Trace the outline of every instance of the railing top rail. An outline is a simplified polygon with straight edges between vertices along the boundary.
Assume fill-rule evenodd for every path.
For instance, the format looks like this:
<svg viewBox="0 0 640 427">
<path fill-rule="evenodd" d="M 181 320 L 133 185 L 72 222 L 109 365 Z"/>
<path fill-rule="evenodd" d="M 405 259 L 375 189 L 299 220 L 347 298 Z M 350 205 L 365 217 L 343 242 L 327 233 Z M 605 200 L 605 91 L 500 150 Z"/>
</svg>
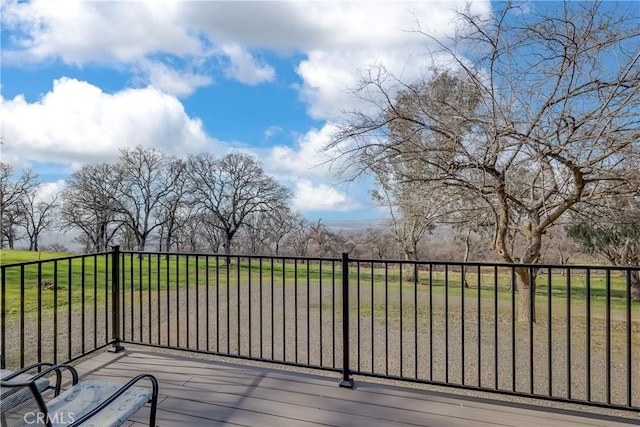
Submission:
<svg viewBox="0 0 640 427">
<path fill-rule="evenodd" d="M 640 270 L 640 266 L 636 266 L 630 265 L 626 266 L 569 264 L 535 264 L 498 262 L 448 261 L 420 260 L 385 259 L 363 258 L 349 258 L 349 262 L 360 263 L 367 263 L 378 264 L 382 263 L 397 264 L 439 265 L 446 266 L 461 266 L 484 267 L 519 268 L 519 267 L 545 269 L 561 269 L 584 270 L 610 270 L 614 271 L 627 270 Z"/>
<path fill-rule="evenodd" d="M 298 256 L 266 255 L 233 254 L 231 254 L 198 252 L 165 252 L 147 251 L 125 250 L 120 250 L 120 254 L 148 255 L 171 256 L 191 256 L 206 257 L 204 256 L 223 258 L 229 257 L 230 258 L 241 258 L 264 259 L 294 260 L 305 261 L 315 261 L 338 262 L 343 260 L 339 257 L 318 257 Z"/>
<path fill-rule="evenodd" d="M 35 260 L 6 264 L 0 262 L 0 268 L 9 268 L 30 265 L 38 264 L 56 261 L 63 261 L 91 257 L 104 255 L 108 255 L 112 253 L 110 250 L 105 252 L 101 252 L 85 254 L 72 255 L 68 256 Z"/>
<path fill-rule="evenodd" d="M 633 270 L 640 270 L 640 266 L 629 265 L 567 264 L 538 264 L 495 262 L 461 261 L 417 260 L 364 258 L 354 258 L 348 257 L 349 262 L 378 264 L 382 263 L 393 264 L 409 264 L 443 266 L 493 267 L 504 268 L 522 268 L 588 270 L 620 271 Z M 306 261 L 331 262 L 342 262 L 342 257 L 317 257 L 299 256 L 267 255 L 234 254 L 208 253 L 164 252 L 150 251 L 120 250 L 120 254 L 171 256 L 197 256 L 201 257 L 236 258 L 264 259 Z M 56 261 L 63 261 L 112 254 L 113 251 L 100 252 L 34 260 L 5 264 L 0 263 L 0 268 L 10 268 L 44 263 Z"/>
</svg>

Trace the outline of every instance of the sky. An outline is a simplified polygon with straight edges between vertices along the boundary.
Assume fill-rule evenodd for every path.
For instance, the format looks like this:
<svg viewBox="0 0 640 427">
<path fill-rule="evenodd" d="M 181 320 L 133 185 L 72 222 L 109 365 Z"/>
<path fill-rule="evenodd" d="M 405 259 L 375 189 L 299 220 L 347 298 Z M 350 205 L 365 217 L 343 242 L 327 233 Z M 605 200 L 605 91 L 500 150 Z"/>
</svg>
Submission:
<svg viewBox="0 0 640 427">
<path fill-rule="evenodd" d="M 275 1 L 114 1 L 2 0 L 0 125 L 2 141 L 1 159 L 19 170 L 28 166 L 38 173 L 50 192 L 63 187 L 65 177 L 84 164 L 115 161 L 122 150 L 140 145 L 154 147 L 179 157 L 208 151 L 222 156 L 235 150 L 257 155 L 266 171 L 294 192 L 293 207 L 314 222 L 321 218 L 326 223 L 368 223 L 378 220 L 382 211 L 374 206 L 369 195 L 371 183 L 365 179 L 349 184 L 341 183 L 327 162 L 330 156 L 321 149 L 329 140 L 341 113 L 358 108 L 358 100 L 350 94 L 364 71 L 377 64 L 408 80 L 421 75 L 430 64 L 427 39 L 415 31 L 419 28 L 439 38 L 453 35 L 455 10 L 464 7 L 465 1 Z M 473 1 L 470 8 L 483 14 L 492 10 L 488 1 Z"/>
</svg>

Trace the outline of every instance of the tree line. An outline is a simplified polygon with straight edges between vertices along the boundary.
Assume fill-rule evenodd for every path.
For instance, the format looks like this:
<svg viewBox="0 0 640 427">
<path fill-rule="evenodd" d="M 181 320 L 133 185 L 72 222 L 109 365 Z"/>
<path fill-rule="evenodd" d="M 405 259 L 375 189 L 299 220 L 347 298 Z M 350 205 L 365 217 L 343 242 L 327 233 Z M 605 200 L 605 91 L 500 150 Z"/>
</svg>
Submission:
<svg viewBox="0 0 640 427">
<path fill-rule="evenodd" d="M 28 170 L 15 177 L 10 165 L 2 164 L 2 237 L 9 247 L 13 246 L 20 230 L 26 232 L 30 250 L 38 250 L 38 237 L 42 231 L 53 226 L 54 217 L 58 228 L 78 230 L 80 234 L 79 240 L 87 252 L 105 251 L 117 240 L 129 248 L 143 251 L 148 249 L 149 239 L 155 239 L 159 251 L 180 250 L 188 241 L 194 248 L 205 247 L 229 254 L 236 234 L 243 228 L 271 228 L 274 234 L 286 232 L 284 224 L 295 222 L 296 216 L 288 206 L 292 193 L 265 173 L 257 159 L 249 155 L 234 153 L 218 158 L 211 154 L 192 155 L 185 159 L 178 159 L 153 148 L 139 147 L 123 150 L 115 163 L 88 164 L 83 166 L 68 178 L 64 189 L 47 200 L 38 197 L 39 182 L 36 175 Z"/>
</svg>

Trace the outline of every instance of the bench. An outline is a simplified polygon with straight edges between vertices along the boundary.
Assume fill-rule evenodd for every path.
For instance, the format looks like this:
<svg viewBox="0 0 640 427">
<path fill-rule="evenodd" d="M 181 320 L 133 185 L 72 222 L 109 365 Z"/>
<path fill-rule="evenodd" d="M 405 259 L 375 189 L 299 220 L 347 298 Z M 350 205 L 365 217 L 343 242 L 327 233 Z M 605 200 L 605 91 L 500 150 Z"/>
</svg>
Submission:
<svg viewBox="0 0 640 427">
<path fill-rule="evenodd" d="M 0 379 L 0 387 L 7 396 L 19 394 L 25 399 L 13 406 L 5 405 L 4 396 L 1 403 L 4 420 L 7 412 L 13 409 L 13 418 L 22 418 L 25 422 L 54 427 L 92 426 L 101 427 L 116 427 L 121 425 L 147 403 L 151 402 L 149 425 L 154 427 L 157 407 L 158 383 L 154 376 L 147 374 L 138 375 L 124 385 L 104 381 L 90 380 L 80 380 L 77 371 L 69 365 L 62 364 L 49 367 L 30 379 L 18 381 L 18 377 L 13 377 L 9 380 Z M 46 403 L 39 388 L 38 380 L 53 373 L 57 375 L 54 397 Z M 60 394 L 62 369 L 71 371 L 72 381 L 70 387 Z M 134 385 L 145 379 L 151 382 L 151 389 Z M 14 390 L 10 394 L 3 390 Z"/>
</svg>

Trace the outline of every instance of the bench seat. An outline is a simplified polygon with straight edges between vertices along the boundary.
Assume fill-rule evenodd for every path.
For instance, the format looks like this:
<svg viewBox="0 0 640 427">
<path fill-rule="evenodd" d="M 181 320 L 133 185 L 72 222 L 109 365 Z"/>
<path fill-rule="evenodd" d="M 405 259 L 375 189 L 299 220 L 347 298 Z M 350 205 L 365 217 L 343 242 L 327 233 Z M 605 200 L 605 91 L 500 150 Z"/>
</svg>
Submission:
<svg viewBox="0 0 640 427">
<path fill-rule="evenodd" d="M 47 403 L 48 410 L 53 427 L 60 427 L 68 425 L 91 411 L 120 389 L 123 385 L 106 382 L 91 380 L 85 380 L 79 382 Z M 121 426 L 131 416 L 152 399 L 152 392 L 145 387 L 132 386 L 108 406 L 82 424 L 82 426 L 111 427 Z"/>
</svg>

